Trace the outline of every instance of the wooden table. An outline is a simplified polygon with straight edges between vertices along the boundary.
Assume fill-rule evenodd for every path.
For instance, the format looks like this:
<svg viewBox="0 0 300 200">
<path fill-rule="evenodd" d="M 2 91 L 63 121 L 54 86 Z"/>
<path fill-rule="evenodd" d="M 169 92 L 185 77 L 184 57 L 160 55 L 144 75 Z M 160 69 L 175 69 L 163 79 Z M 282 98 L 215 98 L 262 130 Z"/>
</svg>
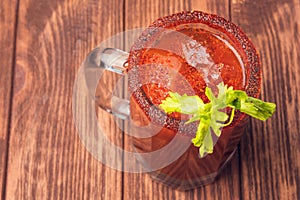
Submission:
<svg viewBox="0 0 300 200">
<path fill-rule="evenodd" d="M 207 0 L 200 1 L 192 0 L 81 0 L 13 0 L 0 2 L 0 90 L 0 183 L 1 199 L 123 199 L 127 200 L 140 199 L 291 199 L 300 199 L 300 139 L 299 135 L 300 101 L 300 9 L 299 0 L 229 0 L 225 1 Z M 132 174 L 114 170 L 107 167 L 93 157 L 82 144 L 75 128 L 72 115 L 72 90 L 76 74 L 87 53 L 105 39 L 117 33 L 139 27 L 146 27 L 156 18 L 184 10 L 201 10 L 217 14 L 231 20 L 242 28 L 253 41 L 260 53 L 263 69 L 262 99 L 277 103 L 277 110 L 273 117 L 265 122 L 252 120 L 231 163 L 227 166 L 220 178 L 214 183 L 198 189 L 186 192 L 180 192 L 152 181 L 147 174 Z M 116 135 L 111 140 L 124 146 L 129 145 L 127 141 L 108 115 L 107 128 Z"/>
</svg>

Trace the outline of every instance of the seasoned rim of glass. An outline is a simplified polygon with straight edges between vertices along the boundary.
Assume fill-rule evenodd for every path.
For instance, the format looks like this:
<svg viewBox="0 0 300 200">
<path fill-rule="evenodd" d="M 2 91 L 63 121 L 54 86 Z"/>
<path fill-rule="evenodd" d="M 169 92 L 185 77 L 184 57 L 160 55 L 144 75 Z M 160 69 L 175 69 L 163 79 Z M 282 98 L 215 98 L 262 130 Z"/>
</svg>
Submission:
<svg viewBox="0 0 300 200">
<path fill-rule="evenodd" d="M 214 14 L 210 14 L 200 11 L 184 11 L 182 12 L 163 17 L 156 20 L 146 29 L 142 33 L 140 37 L 135 42 L 131 48 L 128 60 L 128 71 L 133 67 L 138 65 L 141 51 L 140 50 L 148 46 L 149 42 L 153 41 L 156 35 L 163 31 L 164 29 L 173 28 L 179 25 L 194 23 L 198 23 L 206 25 L 226 35 L 231 42 L 233 42 L 237 51 L 243 59 L 246 75 L 246 83 L 245 90 L 248 95 L 256 98 L 260 95 L 261 79 L 262 74 L 259 56 L 253 44 L 243 31 L 238 26 L 223 18 Z M 161 110 L 153 105 L 141 88 L 132 93 L 132 96 L 137 102 L 148 117 L 152 120 L 151 122 L 155 124 L 164 124 L 166 128 L 174 130 L 184 134 L 195 132 L 197 123 L 193 123 L 185 125 L 184 121 L 168 116 Z M 235 124 L 243 119 L 246 116 L 238 111 L 237 110 L 234 119 L 230 126 L 235 126 Z M 137 77 L 129 77 L 129 88 L 136 88 L 135 81 L 130 81 Z"/>
</svg>

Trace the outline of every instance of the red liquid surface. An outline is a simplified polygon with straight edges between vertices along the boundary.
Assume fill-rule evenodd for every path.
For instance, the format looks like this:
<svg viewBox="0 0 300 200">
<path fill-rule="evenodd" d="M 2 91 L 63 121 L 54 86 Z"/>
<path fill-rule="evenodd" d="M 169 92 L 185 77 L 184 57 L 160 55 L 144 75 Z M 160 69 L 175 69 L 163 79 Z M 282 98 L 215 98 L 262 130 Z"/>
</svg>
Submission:
<svg viewBox="0 0 300 200">
<path fill-rule="evenodd" d="M 167 86 L 165 82 L 161 81 L 158 83 L 151 83 L 143 84 L 142 88 L 151 102 L 157 106 L 168 96 L 169 91 L 180 93 L 182 95 L 186 93 L 190 95 L 199 95 L 206 103 L 208 100 L 204 93 L 205 89 L 208 84 L 216 85 L 222 81 L 226 84 L 235 88 L 233 89 L 244 89 L 244 77 L 243 66 L 236 55 L 231 48 L 230 44 L 216 35 L 204 29 L 189 27 L 184 27 L 181 29 L 166 33 L 153 43 L 150 48 L 141 49 L 139 67 L 143 68 L 143 65 L 150 64 L 160 64 L 162 68 L 169 68 L 176 71 L 186 79 L 193 89 L 193 94 L 185 89 L 180 81 L 169 82 L 171 83 L 173 89 Z M 180 117 L 180 113 L 174 113 L 169 115 L 176 118 Z M 212 80 L 211 74 L 217 76 L 217 80 Z M 165 78 L 173 79 L 166 74 Z M 142 79 L 145 77 L 141 76 L 139 77 Z M 190 43 L 192 44 L 187 48 Z M 203 70 L 206 70 L 204 74 Z"/>
</svg>

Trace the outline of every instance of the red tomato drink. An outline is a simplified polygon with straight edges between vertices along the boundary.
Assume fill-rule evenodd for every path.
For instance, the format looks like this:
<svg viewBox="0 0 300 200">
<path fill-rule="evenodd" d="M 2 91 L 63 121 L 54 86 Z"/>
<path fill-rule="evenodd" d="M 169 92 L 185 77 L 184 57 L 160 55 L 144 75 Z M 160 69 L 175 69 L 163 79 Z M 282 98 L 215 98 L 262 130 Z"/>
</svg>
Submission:
<svg viewBox="0 0 300 200">
<path fill-rule="evenodd" d="M 244 90 L 249 96 L 258 97 L 260 92 L 261 76 L 261 70 L 258 55 L 253 45 L 241 30 L 234 24 L 218 16 L 196 11 L 191 12 L 183 12 L 158 19 L 146 30 L 142 34 L 132 47 L 126 69 L 138 71 L 133 76 L 129 76 L 129 89 L 132 94 L 130 98 L 131 118 L 134 123 L 142 127 L 151 124 L 164 126 L 157 134 L 149 138 L 133 138 L 134 144 L 137 151 L 142 153 L 155 151 L 164 147 L 179 133 L 182 140 L 189 141 L 193 138 L 199 122 L 184 124 L 187 117 L 178 113 L 166 114 L 158 106 L 168 95 L 169 90 L 180 94 L 197 95 L 205 102 L 209 101 L 204 93 L 207 86 L 212 88 L 222 81 L 235 89 Z M 199 149 L 191 143 L 184 154 L 167 166 L 151 172 L 152 178 L 176 188 L 184 190 L 191 189 L 214 181 L 221 170 L 230 159 L 237 147 L 243 132 L 247 118 L 244 114 L 236 112 L 233 123 L 229 126 L 223 128 L 221 136 L 216 142 L 213 153 L 201 158 L 199 156 Z M 170 74 L 170 70 L 179 74 L 181 80 Z M 183 79 L 188 83 L 191 89 L 186 89 Z M 160 159 L 165 159 L 169 155 L 161 155 Z M 144 162 L 145 167 L 152 164 Z M 142 83 L 139 88 L 137 83 Z M 151 65 L 155 66 L 152 71 Z"/>
</svg>

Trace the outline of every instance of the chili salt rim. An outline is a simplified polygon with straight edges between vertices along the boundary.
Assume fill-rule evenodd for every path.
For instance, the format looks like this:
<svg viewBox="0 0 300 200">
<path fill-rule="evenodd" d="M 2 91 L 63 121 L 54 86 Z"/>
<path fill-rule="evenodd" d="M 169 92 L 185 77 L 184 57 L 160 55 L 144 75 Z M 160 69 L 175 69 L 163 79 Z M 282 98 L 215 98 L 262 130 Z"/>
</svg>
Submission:
<svg viewBox="0 0 300 200">
<path fill-rule="evenodd" d="M 260 95 L 261 75 L 259 56 L 253 44 L 243 31 L 238 26 L 223 18 L 214 14 L 210 14 L 200 11 L 185 11 L 171 15 L 163 17 L 156 20 L 145 30 L 144 30 L 139 38 L 135 42 L 131 48 L 129 58 L 128 57 L 129 70 L 134 70 L 134 66 L 138 66 L 140 55 L 140 50 L 147 47 L 149 42 L 153 42 L 152 40 L 155 35 L 161 33 L 166 28 L 174 27 L 178 25 L 190 23 L 199 23 L 207 25 L 210 27 L 222 32 L 238 47 L 237 51 L 245 58 L 248 60 L 244 64 L 246 71 L 246 85 L 245 90 L 248 95 L 256 98 Z M 152 106 L 152 103 L 141 88 L 140 88 L 132 93 L 133 97 L 141 107 L 149 119 L 152 119 L 152 123 L 165 125 L 165 127 L 179 132 L 185 134 L 197 131 L 196 123 L 184 124 L 185 122 L 179 119 L 173 118 L 169 116 L 165 117 L 166 115 L 163 111 L 156 107 Z M 230 126 L 234 126 L 235 124 L 243 119 L 246 115 L 237 111 L 233 121 Z M 133 77 L 129 79 L 129 88 L 136 88 L 138 77 Z M 134 75 L 138 76 L 138 73 L 131 73 Z"/>
</svg>

